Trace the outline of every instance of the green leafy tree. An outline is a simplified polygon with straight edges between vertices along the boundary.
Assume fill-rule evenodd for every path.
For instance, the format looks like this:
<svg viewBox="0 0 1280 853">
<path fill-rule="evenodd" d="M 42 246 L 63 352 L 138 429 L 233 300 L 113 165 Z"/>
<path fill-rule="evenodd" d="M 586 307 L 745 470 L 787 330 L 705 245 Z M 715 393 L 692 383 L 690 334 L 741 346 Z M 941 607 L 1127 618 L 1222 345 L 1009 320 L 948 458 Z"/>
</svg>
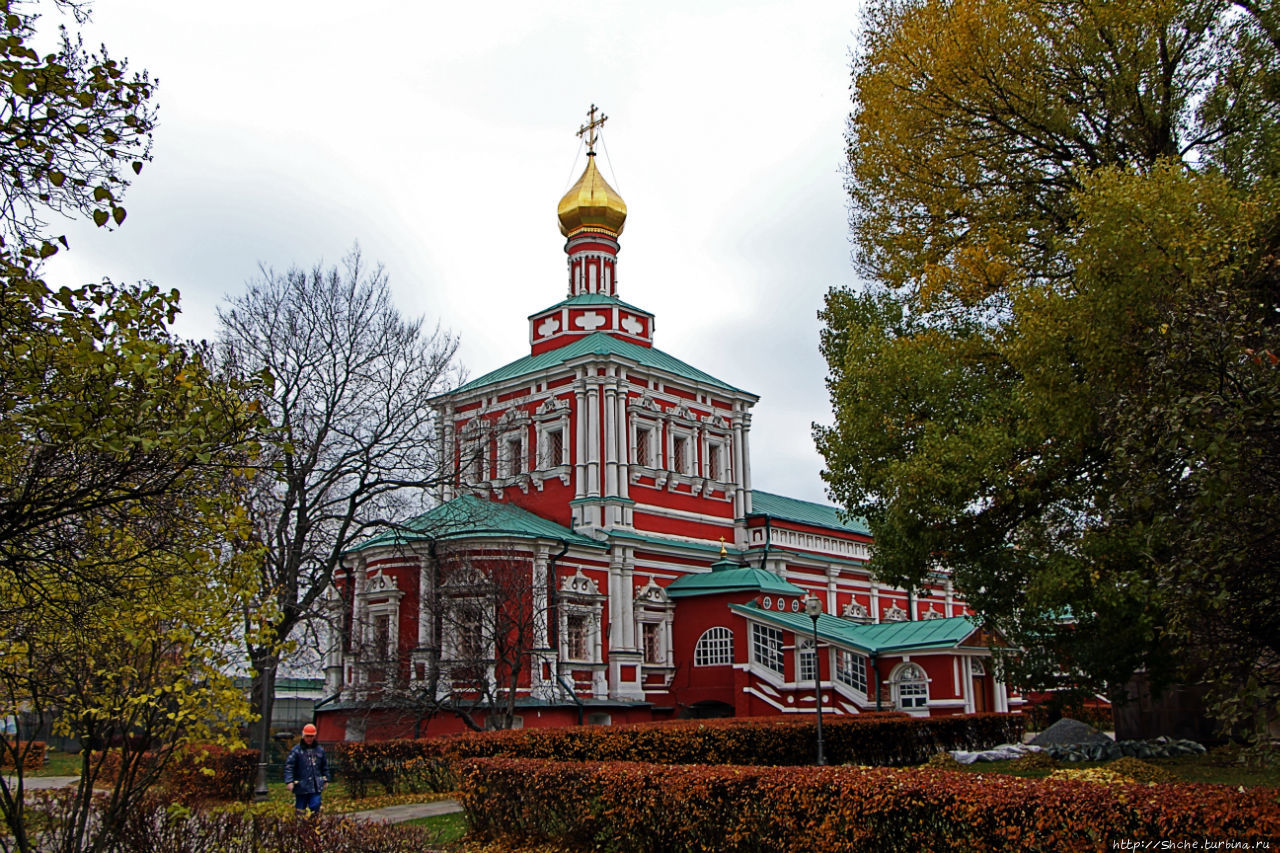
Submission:
<svg viewBox="0 0 1280 853">
<path fill-rule="evenodd" d="M 16 732 L 0 734 L 0 753 L 18 769 L 0 778 L 1 849 L 106 850 L 118 825 L 162 770 L 173 749 L 187 742 L 230 739 L 249 709 L 230 681 L 246 603 L 255 595 L 258 560 L 243 505 L 260 421 L 251 386 L 215 376 L 203 349 L 178 342 L 168 331 L 178 309 L 178 293 L 106 283 L 75 288 L 49 286 L 40 276 L 38 262 L 58 250 L 44 235 L 46 213 L 86 216 L 102 227 L 125 220 L 120 203 L 129 169 L 136 174 L 149 156 L 153 88 L 146 75 L 127 77 L 123 64 L 82 51 L 79 39 L 63 31 L 60 49 L 42 57 L 31 48 L 37 20 L 28 3 L 0 0 L 0 183 L 4 193 L 0 211 L 0 716 L 20 721 Z M 91 747 L 81 755 L 81 779 L 54 825 L 32 821 L 23 760 L 33 733 L 27 723 L 50 717 L 57 731 Z M 118 767 L 106 796 L 93 795 L 107 763 Z M 85 4 L 55 2 L 84 23 Z"/>
<path fill-rule="evenodd" d="M 256 592 L 258 558 L 244 504 L 258 415 L 247 390 L 213 376 L 202 353 L 173 339 L 168 332 L 177 294 L 100 285 L 54 291 L 20 267 L 8 266 L 0 280 L 0 638 L 0 715 L 26 719 L 55 715 L 57 731 L 95 749 L 82 753 L 82 775 L 57 850 L 103 849 L 115 827 L 155 778 L 172 747 L 191 741 L 228 740 L 249 713 L 246 702 L 229 681 L 244 607 Z M 32 849 L 23 772 L 0 780 L 0 808 L 17 850 Z M 94 806 L 92 786 L 107 759 L 121 766 L 106 801 Z M 0 750 L 17 764 L 32 735 L 21 727 L 14 735 L 0 735 Z M 143 749 L 159 750 L 159 759 L 144 764 Z"/>
<path fill-rule="evenodd" d="M 16 0 L 0 0 L 0 190 L 0 242 L 10 246 L 41 242 L 47 212 L 89 216 L 98 226 L 123 223 L 126 213 L 120 203 L 130 175 L 139 173 L 150 157 L 151 135 L 155 120 L 154 84 L 145 73 L 129 75 L 126 63 L 112 59 L 104 49 L 99 53 L 86 52 L 79 37 L 62 28 L 59 49 L 42 57 L 32 45 L 39 16 L 30 11 L 33 4 Z M 55 7 L 72 11 L 81 24 L 87 17 L 87 4 L 60 0 Z"/>
<path fill-rule="evenodd" d="M 1275 716 L 1279 638 L 1274 621 L 1277 570 L 1275 412 L 1280 374 L 1275 368 L 1277 309 L 1276 143 L 1280 46 L 1271 4 L 1006 0 L 874 3 L 853 70 L 855 104 L 848 133 L 853 232 L 857 259 L 871 286 L 830 292 L 822 318 L 834 423 L 814 428 L 833 496 L 869 519 L 877 544 L 872 567 L 889 581 L 917 587 L 940 564 L 948 567 L 978 613 L 1023 650 L 1005 661 L 1014 677 L 1038 686 L 1116 687 L 1141 667 L 1159 678 L 1209 678 L 1219 719 L 1229 724 Z"/>
</svg>

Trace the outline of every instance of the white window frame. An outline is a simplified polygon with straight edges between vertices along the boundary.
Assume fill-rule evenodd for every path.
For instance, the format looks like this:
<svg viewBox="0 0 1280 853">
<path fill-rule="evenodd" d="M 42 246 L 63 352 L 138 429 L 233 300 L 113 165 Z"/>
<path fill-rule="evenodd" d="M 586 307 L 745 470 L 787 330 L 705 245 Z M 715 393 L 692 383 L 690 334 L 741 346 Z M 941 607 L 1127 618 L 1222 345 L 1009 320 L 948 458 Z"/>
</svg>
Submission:
<svg viewBox="0 0 1280 853">
<path fill-rule="evenodd" d="M 694 651 L 694 667 L 730 665 L 734 662 L 733 633 L 731 629 L 723 626 L 715 626 L 704 631 L 696 643 Z"/>
<path fill-rule="evenodd" d="M 633 464 L 650 469 L 656 469 L 660 438 L 659 423 L 647 420 L 633 417 L 632 424 L 632 447 L 631 460 Z M 647 437 L 645 452 L 641 454 L 640 440 L 641 434 Z"/>
<path fill-rule="evenodd" d="M 527 456 L 527 430 L 523 428 L 503 432 L 498 439 L 498 478 L 503 479 L 509 479 L 517 477 L 525 471 Z"/>
<path fill-rule="evenodd" d="M 693 470 L 693 461 L 691 451 L 693 447 L 693 436 L 690 430 L 672 426 L 669 430 L 669 439 L 667 445 L 667 460 L 666 469 L 679 476 L 689 476 Z M 683 447 L 683 453 L 679 452 Z"/>
<path fill-rule="evenodd" d="M 726 483 L 732 481 L 732 456 L 730 452 L 730 444 L 728 436 L 713 435 L 706 438 L 704 442 L 704 477 L 715 482 Z M 715 471 L 712 464 L 713 459 L 717 459 L 719 470 Z"/>
<path fill-rule="evenodd" d="M 781 629 L 759 623 L 753 621 L 751 636 L 751 658 L 752 662 L 780 676 L 785 676 L 785 661 L 783 649 L 783 633 Z"/>
<path fill-rule="evenodd" d="M 836 679 L 843 684 L 867 696 L 868 690 L 868 659 L 863 655 L 843 649 L 836 649 Z"/>
<path fill-rule="evenodd" d="M 918 664 L 909 662 L 903 664 L 894 675 L 893 684 L 893 695 L 895 708 L 910 713 L 927 713 L 929 701 L 929 681 L 926 671 Z"/>
<path fill-rule="evenodd" d="M 811 637 L 797 637 L 796 650 L 796 672 L 797 682 L 801 684 L 810 683 L 815 681 L 819 672 L 817 650 Z"/>
</svg>

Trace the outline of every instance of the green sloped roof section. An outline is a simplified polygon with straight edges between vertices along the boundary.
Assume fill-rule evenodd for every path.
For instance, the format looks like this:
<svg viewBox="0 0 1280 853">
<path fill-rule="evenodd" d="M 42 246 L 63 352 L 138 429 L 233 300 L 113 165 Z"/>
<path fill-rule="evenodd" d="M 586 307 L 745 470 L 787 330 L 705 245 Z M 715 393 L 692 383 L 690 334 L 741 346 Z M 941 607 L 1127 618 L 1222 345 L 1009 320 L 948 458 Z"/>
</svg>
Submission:
<svg viewBox="0 0 1280 853">
<path fill-rule="evenodd" d="M 467 383 L 451 393 L 465 393 L 494 383 L 548 371 L 566 362 L 583 356 L 598 355 L 614 355 L 636 362 L 641 365 L 671 373 L 692 382 L 711 386 L 737 393 L 747 393 L 654 348 L 642 346 L 615 338 L 603 332 L 596 332 L 549 351 L 517 360 Z"/>
<path fill-rule="evenodd" d="M 583 547 L 602 549 L 607 548 L 605 544 L 511 504 L 485 500 L 468 494 L 452 500 L 406 522 L 399 528 L 375 536 L 351 548 L 352 552 L 378 547 L 430 540 L 449 540 L 477 536 L 503 536 L 520 538 L 556 540 Z"/>
<path fill-rule="evenodd" d="M 752 511 L 748 516 L 768 516 L 778 519 L 870 536 L 870 531 L 864 518 L 848 518 L 835 506 L 792 498 L 752 489 Z"/>
<path fill-rule="evenodd" d="M 648 316 L 653 316 L 650 312 L 632 305 L 612 296 L 595 293 L 587 293 L 569 297 L 553 305 L 529 315 L 530 318 L 540 315 L 548 311 L 565 306 L 603 305 L 614 306 Z"/>
<path fill-rule="evenodd" d="M 871 624 L 858 624 L 823 612 L 818 619 L 819 639 L 838 645 L 855 648 L 869 654 L 906 653 L 957 647 L 978 628 L 969 617 L 953 617 L 925 620 Z M 745 616 L 775 624 L 797 633 L 811 634 L 813 629 L 812 618 L 804 614 L 761 609 L 753 602 L 743 605 L 729 604 L 731 610 Z"/>
<path fill-rule="evenodd" d="M 665 590 L 672 599 L 745 591 L 787 595 L 804 595 L 804 590 L 767 571 L 722 560 L 714 564 L 710 572 L 684 575 L 667 586 Z"/>
</svg>

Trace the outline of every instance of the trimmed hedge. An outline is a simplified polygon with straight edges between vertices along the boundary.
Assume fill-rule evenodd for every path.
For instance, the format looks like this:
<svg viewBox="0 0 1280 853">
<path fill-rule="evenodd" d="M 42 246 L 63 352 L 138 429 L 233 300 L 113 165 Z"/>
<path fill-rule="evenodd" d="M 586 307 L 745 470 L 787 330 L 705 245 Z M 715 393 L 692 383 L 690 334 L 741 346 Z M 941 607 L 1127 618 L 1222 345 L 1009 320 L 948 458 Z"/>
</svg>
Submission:
<svg viewBox="0 0 1280 853">
<path fill-rule="evenodd" d="M 630 851 L 708 850 L 727 851 L 869 851 L 1108 850 L 1120 840 L 1204 838 L 1259 841 L 1280 838 L 1280 806 L 1276 789 L 1253 789 L 1243 792 L 1214 785 L 1178 784 L 1150 787 L 1136 783 L 1105 784 L 1083 781 L 983 775 L 918 768 L 679 766 L 615 762 L 578 763 L 502 758 L 462 761 L 460 797 L 473 831 L 484 838 L 504 837 L 526 843 L 553 841 L 573 848 Z"/>
<path fill-rule="evenodd" d="M 428 739 L 340 744 L 335 750 L 342 767 L 341 777 L 352 796 L 364 796 L 372 782 L 392 793 L 408 790 L 450 790 L 456 782 L 451 768 L 458 760 L 481 757 L 537 758 L 585 761 L 616 761 L 685 764 L 797 765 L 811 763 L 816 751 L 816 721 L 812 718 L 759 717 L 648 723 L 618 726 L 529 729 L 465 734 Z M 824 722 L 825 753 L 832 764 L 899 766 L 919 764 L 941 751 L 981 749 L 1021 739 L 1023 720 L 1019 715 L 996 714 L 919 718 L 896 712 L 833 717 Z"/>
<path fill-rule="evenodd" d="M 46 762 L 47 744 L 42 741 L 18 741 L 13 743 L 7 742 L 4 749 L 0 751 L 0 768 L 12 768 L 16 767 L 15 754 L 17 754 L 17 761 L 21 762 L 24 772 L 28 772 L 41 769 Z"/>
</svg>

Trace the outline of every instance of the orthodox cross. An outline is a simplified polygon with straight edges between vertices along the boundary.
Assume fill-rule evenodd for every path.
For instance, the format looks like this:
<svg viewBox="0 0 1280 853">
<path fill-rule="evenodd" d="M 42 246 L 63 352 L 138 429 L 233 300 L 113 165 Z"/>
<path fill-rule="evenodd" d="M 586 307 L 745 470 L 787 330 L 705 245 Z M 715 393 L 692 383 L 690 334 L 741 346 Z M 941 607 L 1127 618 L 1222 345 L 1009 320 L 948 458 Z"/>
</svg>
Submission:
<svg viewBox="0 0 1280 853">
<path fill-rule="evenodd" d="M 600 117 L 596 118 L 597 109 L 596 105 L 592 104 L 588 113 L 589 118 L 589 122 L 581 127 L 577 134 L 580 138 L 585 136 L 589 155 L 595 155 L 594 147 L 597 140 L 597 128 L 600 128 L 609 118 L 601 112 Z"/>
</svg>

